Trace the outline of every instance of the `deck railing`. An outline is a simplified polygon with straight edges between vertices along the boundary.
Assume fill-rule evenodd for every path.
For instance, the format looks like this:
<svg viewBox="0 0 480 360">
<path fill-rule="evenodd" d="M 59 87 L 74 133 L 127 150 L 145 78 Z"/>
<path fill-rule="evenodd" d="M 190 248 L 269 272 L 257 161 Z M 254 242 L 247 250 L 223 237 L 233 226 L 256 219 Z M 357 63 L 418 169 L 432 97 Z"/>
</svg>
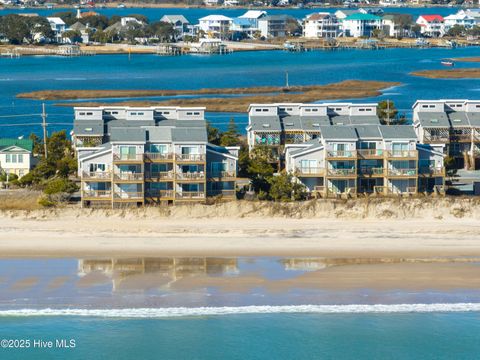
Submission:
<svg viewBox="0 0 480 360">
<path fill-rule="evenodd" d="M 357 156 L 357 152 L 355 150 L 349 151 L 334 151 L 330 150 L 328 151 L 327 152 L 327 158 L 354 158 Z"/>
<path fill-rule="evenodd" d="M 112 191 L 110 190 L 83 190 L 82 195 L 83 197 L 96 198 L 106 198 L 110 199 L 112 196 Z"/>
<path fill-rule="evenodd" d="M 380 158 L 384 156 L 384 152 L 383 149 L 359 149 L 358 151 L 357 149 L 358 157 L 363 158 Z"/>
<path fill-rule="evenodd" d="M 82 172 L 82 179 L 90 179 L 109 180 L 107 181 L 111 180 L 111 173 L 110 171 L 106 171 L 100 172 L 101 171 L 98 171 L 94 172 Z"/>
<path fill-rule="evenodd" d="M 420 167 L 419 170 L 419 174 L 423 175 L 438 176 L 443 176 L 445 172 L 445 170 L 443 167 L 439 168 L 433 167 Z"/>
<path fill-rule="evenodd" d="M 169 161 L 169 160 L 173 161 L 174 159 L 174 154 L 172 153 L 158 153 L 146 152 L 144 155 L 145 160 L 148 161 Z"/>
<path fill-rule="evenodd" d="M 321 167 L 297 167 L 296 169 L 296 173 L 299 175 L 317 175 L 319 176 L 324 175 L 325 171 L 325 168 Z"/>
<path fill-rule="evenodd" d="M 211 190 L 207 191 L 207 193 L 208 196 L 220 196 L 220 195 L 224 197 L 235 197 L 236 193 L 236 190 Z"/>
<path fill-rule="evenodd" d="M 416 176 L 417 174 L 417 169 L 415 168 L 388 168 L 387 171 L 387 176 L 406 176 L 404 177 L 412 176 Z"/>
<path fill-rule="evenodd" d="M 327 175 L 332 176 L 352 176 L 356 175 L 356 169 L 354 168 L 350 169 L 328 169 L 327 171 Z"/>
<path fill-rule="evenodd" d="M 176 160 L 182 162 L 187 162 L 191 161 L 196 162 L 201 162 L 205 161 L 205 157 L 206 158 L 204 154 L 177 154 L 176 156 Z"/>
<path fill-rule="evenodd" d="M 208 175 L 209 177 L 214 178 L 236 178 L 236 172 L 234 171 L 217 171 L 213 172 L 210 172 Z"/>
<path fill-rule="evenodd" d="M 144 193 L 142 192 L 114 192 L 114 199 L 143 199 Z"/>
<path fill-rule="evenodd" d="M 173 180 L 175 176 L 173 171 L 167 171 L 165 172 L 147 172 L 145 173 L 145 177 L 149 179 L 171 180 Z"/>
<path fill-rule="evenodd" d="M 387 158 L 417 158 L 418 156 L 418 152 L 415 150 L 389 150 L 391 151 L 387 151 L 386 154 Z"/>
<path fill-rule="evenodd" d="M 385 173 L 385 169 L 382 167 L 360 167 L 358 170 L 358 174 L 361 175 L 382 175 Z"/>
<path fill-rule="evenodd" d="M 174 198 L 175 196 L 175 191 L 173 190 L 149 190 L 144 194 L 148 197 L 161 198 Z"/>
<path fill-rule="evenodd" d="M 201 180 L 205 179 L 205 173 L 203 172 L 182 172 L 180 173 L 176 173 L 176 175 L 175 175 L 177 180 Z"/>
<path fill-rule="evenodd" d="M 183 191 L 181 192 L 176 192 L 175 197 L 177 199 L 204 199 L 205 197 L 205 192 L 194 192 L 188 191 L 190 192 Z"/>
<path fill-rule="evenodd" d="M 143 154 L 122 154 L 114 153 L 113 156 L 113 160 L 116 161 L 126 161 L 124 162 L 132 161 L 136 162 L 144 160 L 143 159 Z"/>
<path fill-rule="evenodd" d="M 144 179 L 144 173 L 125 172 L 122 172 L 118 173 L 114 173 L 114 180 L 127 181 L 143 181 Z"/>
</svg>

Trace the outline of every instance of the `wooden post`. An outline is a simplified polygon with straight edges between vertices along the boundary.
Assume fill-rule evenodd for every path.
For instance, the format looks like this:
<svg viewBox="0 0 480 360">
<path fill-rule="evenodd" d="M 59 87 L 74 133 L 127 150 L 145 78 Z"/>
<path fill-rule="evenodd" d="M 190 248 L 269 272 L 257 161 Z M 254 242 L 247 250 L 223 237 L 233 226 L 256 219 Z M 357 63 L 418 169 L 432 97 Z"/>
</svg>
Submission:
<svg viewBox="0 0 480 360">
<path fill-rule="evenodd" d="M 46 121 L 47 115 L 45 109 L 45 103 L 42 103 L 42 121 L 43 133 L 44 151 L 44 155 L 46 159 L 48 158 L 47 149 L 47 125 Z"/>
</svg>

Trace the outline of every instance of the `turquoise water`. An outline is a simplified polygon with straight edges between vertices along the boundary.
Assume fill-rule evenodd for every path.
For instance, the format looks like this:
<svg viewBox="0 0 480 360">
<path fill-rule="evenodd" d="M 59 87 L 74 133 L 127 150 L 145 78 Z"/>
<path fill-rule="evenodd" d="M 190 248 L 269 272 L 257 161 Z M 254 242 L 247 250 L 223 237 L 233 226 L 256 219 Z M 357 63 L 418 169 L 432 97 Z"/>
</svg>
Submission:
<svg viewBox="0 0 480 360">
<path fill-rule="evenodd" d="M 318 51 L 302 53 L 290 53 L 281 51 L 239 52 L 224 56 L 199 56 L 163 57 L 152 55 L 133 55 L 130 60 L 127 55 L 118 55 L 70 58 L 58 57 L 23 57 L 19 59 L 0 59 L 0 133 L 5 136 L 18 136 L 39 130 L 41 101 L 15 99 L 17 93 L 39 90 L 53 89 L 190 89 L 228 87 L 281 85 L 285 84 L 285 71 L 289 72 L 290 85 L 324 84 L 350 79 L 396 81 L 403 85 L 385 91 L 382 96 L 369 99 L 358 99 L 354 101 L 376 101 L 387 98 L 393 100 L 399 109 L 408 116 L 411 112 L 411 107 L 416 99 L 465 98 L 477 99 L 480 91 L 480 79 L 452 80 L 426 79 L 408 75 L 411 71 L 443 68 L 440 62 L 443 58 L 480 56 L 479 47 L 453 49 L 394 49 L 374 51 L 360 50 L 328 51 Z M 53 106 L 54 102 L 47 102 L 49 130 L 71 129 L 73 114 L 70 108 Z M 242 131 L 248 122 L 246 114 L 210 114 L 207 119 L 224 128 L 230 117 L 234 117 Z M 457 67 L 473 67 L 477 64 L 457 63 Z M 126 99 L 108 99 L 112 102 Z"/>
<path fill-rule="evenodd" d="M 185 359 L 434 359 L 477 359 L 480 351 L 480 321 L 478 313 L 439 313 L 421 314 L 273 314 L 233 315 L 202 317 L 189 317 L 178 319 L 116 319 L 65 317 L 31 317 L 27 318 L 13 317 L 0 319 L 0 338 L 10 339 L 75 340 L 75 348 L 65 349 L 0 349 L 0 359 Z"/>
</svg>

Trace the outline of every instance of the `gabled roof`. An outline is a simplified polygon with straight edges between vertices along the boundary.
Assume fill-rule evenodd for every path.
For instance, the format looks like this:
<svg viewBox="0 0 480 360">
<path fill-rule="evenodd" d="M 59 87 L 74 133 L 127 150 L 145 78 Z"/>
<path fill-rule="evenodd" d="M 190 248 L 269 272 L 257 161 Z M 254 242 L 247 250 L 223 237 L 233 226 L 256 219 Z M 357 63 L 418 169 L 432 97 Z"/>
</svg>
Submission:
<svg viewBox="0 0 480 360">
<path fill-rule="evenodd" d="M 173 24 L 179 22 L 183 24 L 189 24 L 189 21 L 182 15 L 165 15 L 159 20 L 162 22 L 167 22 Z"/>
<path fill-rule="evenodd" d="M 335 17 L 335 15 L 326 12 L 322 12 L 320 13 L 316 13 L 308 15 L 306 18 L 307 21 L 312 21 L 321 20 L 330 17 Z"/>
<path fill-rule="evenodd" d="M 450 123 L 447 116 L 446 112 L 418 112 L 418 120 L 421 126 L 425 128 L 450 128 Z"/>
<path fill-rule="evenodd" d="M 146 138 L 146 130 L 142 128 L 126 127 L 112 127 L 110 130 L 110 142 L 145 142 Z"/>
<path fill-rule="evenodd" d="M 369 139 L 381 139 L 382 135 L 379 129 L 379 125 L 359 125 L 354 127 L 357 133 L 357 135 L 360 140 Z"/>
<path fill-rule="evenodd" d="M 259 131 L 281 131 L 280 121 L 278 116 L 273 115 L 271 116 L 250 116 L 250 121 L 252 129 L 252 130 Z"/>
<path fill-rule="evenodd" d="M 34 151 L 33 150 L 33 141 L 29 139 L 22 139 L 4 138 L 0 138 L 0 151 L 13 146 L 21 148 L 30 152 Z"/>
<path fill-rule="evenodd" d="M 81 31 L 87 29 L 86 25 L 85 25 L 82 23 L 77 21 L 77 22 L 70 26 L 69 29 L 72 30 Z"/>
<path fill-rule="evenodd" d="M 208 138 L 207 133 L 205 128 L 201 129 L 202 128 L 173 128 L 172 131 L 172 142 L 197 142 L 208 143 Z"/>
<path fill-rule="evenodd" d="M 227 17 L 223 15 L 208 15 L 208 16 L 200 18 L 199 21 L 232 21 L 232 18 Z"/>
<path fill-rule="evenodd" d="M 354 127 L 344 126 L 321 126 L 321 135 L 323 139 L 328 140 L 348 140 L 357 141 L 357 134 Z"/>
<path fill-rule="evenodd" d="M 266 11 L 254 10 L 248 10 L 246 13 L 240 16 L 239 17 L 239 18 L 258 19 L 267 14 Z"/>
<path fill-rule="evenodd" d="M 404 125 L 384 125 L 378 127 L 384 139 L 397 139 L 416 140 L 417 138 L 416 134 L 412 126 Z"/>
<path fill-rule="evenodd" d="M 65 25 L 65 22 L 59 17 L 47 17 L 47 19 L 48 21 L 57 25 Z"/>
<path fill-rule="evenodd" d="M 433 15 L 420 15 L 419 18 L 421 17 L 422 18 L 428 22 L 438 21 L 443 23 L 444 19 L 441 15 L 437 15 L 435 14 Z"/>
<path fill-rule="evenodd" d="M 449 117 L 450 123 L 452 127 L 470 127 L 470 124 L 468 120 L 467 116 L 465 112 L 460 112 L 454 111 L 456 112 L 449 112 L 447 116 Z"/>
<path fill-rule="evenodd" d="M 80 136 L 78 135 L 102 136 L 104 133 L 104 124 L 103 120 L 99 119 L 100 120 L 86 120 L 74 121 L 74 126 L 73 130 L 75 135 Z"/>
</svg>

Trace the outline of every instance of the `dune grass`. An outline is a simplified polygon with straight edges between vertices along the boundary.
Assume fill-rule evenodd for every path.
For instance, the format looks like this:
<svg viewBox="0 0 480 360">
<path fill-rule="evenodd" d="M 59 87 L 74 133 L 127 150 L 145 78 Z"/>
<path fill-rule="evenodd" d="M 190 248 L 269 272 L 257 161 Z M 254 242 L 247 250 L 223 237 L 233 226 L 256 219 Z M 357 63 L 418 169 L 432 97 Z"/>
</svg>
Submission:
<svg viewBox="0 0 480 360">
<path fill-rule="evenodd" d="M 0 193 L 0 211 L 17 210 L 23 210 L 25 211 L 41 209 L 43 207 L 38 203 L 38 199 L 41 193 L 37 191 L 28 191 L 21 190 L 17 191 L 9 191 Z"/>
<path fill-rule="evenodd" d="M 430 70 L 418 71 L 410 73 L 410 74 L 415 76 L 428 78 L 435 79 L 475 79 L 480 78 L 480 68 L 467 68 L 465 69 L 459 69 L 437 70 Z"/>
</svg>

